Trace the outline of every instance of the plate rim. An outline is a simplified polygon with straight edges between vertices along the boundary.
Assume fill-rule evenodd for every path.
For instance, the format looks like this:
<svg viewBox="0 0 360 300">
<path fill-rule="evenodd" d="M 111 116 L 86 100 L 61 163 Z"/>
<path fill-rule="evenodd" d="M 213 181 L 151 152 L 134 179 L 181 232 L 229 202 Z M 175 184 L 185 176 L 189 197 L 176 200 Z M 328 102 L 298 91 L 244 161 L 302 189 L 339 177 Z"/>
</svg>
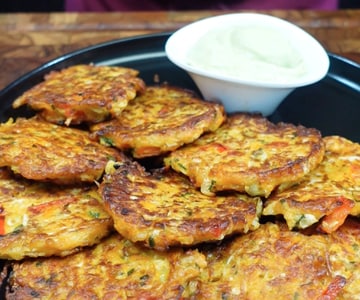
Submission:
<svg viewBox="0 0 360 300">
<path fill-rule="evenodd" d="M 30 78 L 31 78 L 39 73 L 44 73 L 51 70 L 55 67 L 82 55 L 96 51 L 100 49 L 107 48 L 136 41 L 143 41 L 157 39 L 162 39 L 167 40 L 174 31 L 164 32 L 145 34 L 127 37 L 124 37 L 103 42 L 88 46 L 72 51 L 66 53 L 62 55 L 49 60 L 41 64 L 35 68 L 23 74 L 5 86 L 0 92 L 0 99 L 12 89 L 19 85 Z M 344 76 L 339 75 L 339 69 L 345 67 L 353 69 L 359 72 L 359 79 L 360 77 L 360 64 L 350 59 L 334 53 L 327 51 L 330 61 L 330 65 L 329 70 L 325 77 L 331 77 L 352 88 L 354 87 L 355 78 L 344 78 Z M 166 58 L 165 48 L 162 52 Z M 359 83 L 359 93 L 360 91 L 360 81 Z"/>
<path fill-rule="evenodd" d="M 159 32 L 116 39 L 99 43 L 70 52 L 50 60 L 42 64 L 13 81 L 0 91 L 0 112 L 3 122 L 10 117 L 29 115 L 29 110 L 25 107 L 21 107 L 13 114 L 12 102 L 24 92 L 44 79 L 44 75 L 53 70 L 58 70 L 75 64 L 86 63 L 104 64 L 113 61 L 113 65 L 121 65 L 122 59 L 125 66 L 139 68 L 140 74 L 144 72 L 144 78 L 148 78 L 149 70 L 156 72 L 155 65 L 160 63 L 159 68 L 162 77 L 161 81 L 167 82 L 176 79 L 180 87 L 196 89 L 196 85 L 187 73 L 172 63 L 167 57 L 165 51 L 165 44 L 172 32 Z M 328 72 L 324 78 L 315 84 L 299 88 L 289 95 L 289 99 L 282 104 L 269 119 L 274 122 L 289 122 L 317 128 L 326 133 L 338 133 L 360 143 L 360 135 L 355 129 L 359 123 L 358 115 L 360 111 L 360 64 L 342 56 L 327 52 L 330 60 L 330 66 Z M 326 90 L 322 91 L 323 86 L 344 93 L 340 102 L 338 92 L 334 99 Z M 312 104 L 313 97 L 308 96 L 314 92 L 318 95 L 316 99 L 317 107 Z M 346 120 L 341 126 L 333 120 L 340 122 L 340 116 Z M 323 116 L 327 115 L 331 121 L 325 120 Z M 304 104 L 296 104 L 304 98 Z M 337 109 L 340 104 L 341 108 Z"/>
</svg>

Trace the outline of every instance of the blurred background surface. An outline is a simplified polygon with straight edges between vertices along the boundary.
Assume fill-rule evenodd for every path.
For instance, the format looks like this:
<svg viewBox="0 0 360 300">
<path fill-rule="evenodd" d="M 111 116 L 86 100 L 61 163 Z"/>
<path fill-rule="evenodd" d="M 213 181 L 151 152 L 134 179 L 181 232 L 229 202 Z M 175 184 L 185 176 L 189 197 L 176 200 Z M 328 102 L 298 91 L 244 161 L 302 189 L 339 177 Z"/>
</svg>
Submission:
<svg viewBox="0 0 360 300">
<path fill-rule="evenodd" d="M 0 13 L 23 12 L 60 12 L 65 11 L 65 0 L 37 0 L 33 1 L 27 0 L 3 0 L 0 6 Z M 338 8 L 343 9 L 360 8 L 360 0 L 339 0 Z"/>
</svg>

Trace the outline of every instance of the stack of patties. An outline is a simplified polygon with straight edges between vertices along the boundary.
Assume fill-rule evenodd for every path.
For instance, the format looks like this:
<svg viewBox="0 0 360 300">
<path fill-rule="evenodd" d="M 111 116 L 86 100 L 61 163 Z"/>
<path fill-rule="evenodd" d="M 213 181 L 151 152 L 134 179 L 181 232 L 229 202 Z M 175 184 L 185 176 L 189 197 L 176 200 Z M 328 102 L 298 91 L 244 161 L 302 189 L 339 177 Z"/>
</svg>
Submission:
<svg viewBox="0 0 360 300">
<path fill-rule="evenodd" d="M 338 230 L 328 235 L 324 235 L 314 232 L 305 234 L 300 232 L 290 231 L 284 223 L 267 223 L 260 226 L 258 230 L 235 238 L 230 242 L 204 252 L 206 256 L 208 277 L 199 284 L 199 292 L 194 299 L 298 299 L 308 300 L 331 299 L 357 299 L 360 294 L 360 251 L 360 223 L 358 219 L 348 219 Z"/>
<path fill-rule="evenodd" d="M 113 218 L 115 229 L 123 236 L 133 242 L 138 242 L 150 248 L 161 250 L 166 250 L 175 246 L 192 246 L 207 242 L 219 241 L 236 233 L 244 233 L 258 228 L 262 205 L 261 199 L 232 191 L 216 196 L 202 194 L 187 177 L 168 168 L 147 171 L 136 161 L 128 162 L 110 163 L 107 168 L 107 174 L 100 185 L 100 191 L 106 209 Z M 225 120 L 223 107 L 217 103 L 205 102 L 186 90 L 167 86 L 148 87 L 144 93 L 132 101 L 124 110 L 121 118 L 91 126 L 92 133 L 102 141 L 129 153 L 135 158 L 164 155 L 185 145 L 190 145 L 206 133 L 216 132 Z"/>
<path fill-rule="evenodd" d="M 16 217 L 13 209 L 4 209 L 4 219 L 14 226 L 5 228 L 3 240 L 12 238 L 13 245 L 23 245 L 22 232 L 30 232 L 29 241 L 18 254 L 14 249 L 2 257 L 6 259 L 22 259 L 28 257 L 49 256 L 36 264 L 43 266 L 40 270 L 48 282 L 56 282 L 55 273 L 74 274 L 84 282 L 91 279 L 97 271 L 93 270 L 81 277 L 76 270 L 77 266 L 84 271 L 83 265 L 91 265 L 91 259 L 103 251 L 104 263 L 98 274 L 102 279 L 97 297 L 101 298 L 114 295 L 111 289 L 116 283 L 119 289 L 116 297 L 149 295 L 170 298 L 185 294 L 185 288 L 204 266 L 204 257 L 196 251 L 185 251 L 181 248 L 159 254 L 139 248 L 117 233 L 105 240 L 113 228 L 113 218 L 105 211 L 95 183 L 100 184 L 106 164 L 109 171 L 112 165 L 133 164 L 122 152 L 133 148 L 136 158 L 162 154 L 193 141 L 206 131 L 216 130 L 226 118 L 221 105 L 203 102 L 188 91 L 167 87 L 159 87 L 137 90 L 137 95 L 120 108 L 125 110 L 123 118 L 109 110 L 96 117 L 91 118 L 99 102 L 91 104 L 91 93 L 96 93 L 104 76 L 104 67 L 88 66 L 75 66 L 46 76 L 45 81 L 24 94 L 14 104 L 14 108 L 25 103 L 40 114 L 30 119 L 19 118 L 1 125 L 2 137 L 0 144 L 1 161 L 0 166 L 7 167 L 15 187 L 11 197 L 5 197 L 12 207 L 21 206 Z M 22 261 L 11 266 L 10 285 L 7 296 L 17 299 L 23 299 L 35 297 L 58 298 L 88 294 L 71 280 L 62 280 L 63 288 L 57 283 L 55 289 L 51 284 L 39 290 L 34 286 L 40 282 L 29 275 L 26 283 L 17 280 L 17 269 L 27 265 Z M 142 131 L 140 146 L 137 141 L 129 148 L 111 144 L 119 149 L 109 146 L 110 137 L 95 132 L 91 141 L 88 131 L 52 124 L 57 123 L 68 125 L 79 124 L 93 125 L 100 120 L 105 122 L 97 127 L 112 125 L 125 126 L 128 136 L 138 128 L 138 134 L 132 135 L 135 140 Z M 248 206 L 255 211 L 248 222 L 235 222 L 237 227 L 246 229 L 258 226 L 259 208 Z M 123 263 L 129 264 L 126 270 L 118 269 L 116 256 L 111 255 L 111 249 L 124 255 Z M 69 268 L 61 270 L 52 268 L 51 263 L 68 262 Z M 144 270 L 139 273 L 137 266 L 141 259 L 145 260 Z M 133 115 L 144 116 L 149 111 L 142 126 L 136 125 L 142 119 Z M 132 83 L 130 91 L 122 90 L 123 95 L 134 95 Z M 160 144 L 154 145 L 152 141 L 157 141 L 159 134 L 163 136 Z M 89 225 L 87 239 L 80 237 Z M 222 236 L 222 232 L 214 231 L 213 235 L 217 239 Z M 101 91 L 92 97 L 101 100 Z M 66 82 L 62 90 L 59 86 L 62 80 Z M 97 248 L 83 249 L 97 243 Z M 109 68 L 110 74 L 118 71 L 114 68 Z M 30 194 L 26 200 L 21 201 L 26 193 Z M 80 251 L 79 256 L 69 254 Z M 78 113 L 86 108 L 86 114 Z M 47 272 L 45 264 L 51 264 Z M 130 102 L 135 102 L 129 111 Z M 156 125 L 162 118 L 163 124 Z M 68 107 L 62 110 L 64 102 Z M 155 269 L 150 266 L 152 259 Z M 116 276 L 111 276 L 111 272 L 116 272 Z M 128 290 L 131 285 L 135 291 Z M 111 271 L 114 263 L 116 268 Z M 86 89 L 87 93 L 80 91 Z"/>
<path fill-rule="evenodd" d="M 314 224 L 318 224 L 318 228 L 322 231 L 329 233 L 338 229 L 344 222 L 348 215 L 360 216 L 360 145 L 338 136 L 329 136 L 323 138 L 325 146 L 325 154 L 323 159 L 316 169 L 305 176 L 296 184 L 285 190 L 279 189 L 266 200 L 263 215 L 283 215 L 290 229 L 299 228 L 306 228 Z"/>
<path fill-rule="evenodd" d="M 0 258 L 5 259 L 21 259 L 25 257 L 33 257 L 55 255 L 61 256 L 78 251 L 81 247 L 95 244 L 112 231 L 112 220 L 102 206 L 95 181 L 100 179 L 109 160 L 123 161 L 126 157 L 115 149 L 109 148 L 91 140 L 87 132 L 77 129 L 51 124 L 34 117 L 29 119 L 20 118 L 0 125 L 0 165 L 1 169 L 0 190 L 1 219 Z"/>
<path fill-rule="evenodd" d="M 239 236 L 217 246 L 210 245 L 208 249 L 191 249 L 173 248 L 164 252 L 138 246 L 117 234 L 112 235 L 94 247 L 62 258 L 51 257 L 14 263 L 10 279 L 10 288 L 7 294 L 7 299 L 168 299 L 258 299 L 262 297 L 266 299 L 356 299 L 360 292 L 360 272 L 359 251 L 360 247 L 359 220 L 348 219 L 337 231 L 327 235 L 312 234 L 308 235 L 299 232 L 289 231 L 284 224 L 269 223 L 262 225 L 255 231 Z"/>
<path fill-rule="evenodd" d="M 360 177 L 360 169 L 357 165 L 360 157 L 359 145 L 338 137 L 323 138 L 318 130 L 284 123 L 274 124 L 260 115 L 240 113 L 226 116 L 220 104 L 203 101 L 190 91 L 168 86 L 145 86 L 135 70 L 118 67 L 107 68 L 90 65 L 73 67 L 48 75 L 45 81 L 15 101 L 14 106 L 25 104 L 40 112 L 37 117 L 7 122 L 0 127 L 0 162 L 3 186 L 2 196 L 10 205 L 3 204 L 1 215 L 4 222 L 1 241 L 17 250 L 29 234 L 29 241 L 22 251 L 8 251 L 5 259 L 22 261 L 13 262 L 6 267 L 2 277 L 8 282 L 6 297 L 12 299 L 255 299 L 263 298 L 296 299 L 351 299 L 360 293 L 359 220 L 346 218 L 348 214 L 358 216 L 357 183 Z M 122 99 L 121 103 L 101 105 L 102 93 L 104 98 Z M 86 125 L 89 131 L 72 128 L 74 124 Z M 66 107 L 65 95 L 70 95 L 70 106 Z M 67 81 L 64 90 L 58 87 L 62 80 Z M 47 256 L 29 260 L 29 256 Z M 76 246 L 77 234 L 82 242 Z M 97 111 L 98 104 L 106 109 Z M 66 124 L 60 126 L 48 122 Z"/>
<path fill-rule="evenodd" d="M 323 158 L 324 148 L 320 133 L 316 130 L 288 124 L 275 125 L 258 115 L 238 114 L 231 117 L 215 131 L 202 135 L 195 141 L 173 151 L 165 158 L 165 165 L 171 166 L 175 171 L 167 168 L 148 173 L 136 162 L 113 163 L 108 169 L 108 173 L 99 187 L 107 211 L 114 219 L 116 231 L 133 242 L 141 242 L 149 247 L 161 250 L 174 246 L 191 246 L 206 242 L 218 241 L 236 233 L 244 233 L 258 228 L 262 205 L 261 196 L 268 196 L 277 186 L 295 182 L 316 167 Z"/>
<path fill-rule="evenodd" d="M 91 140 L 87 131 L 60 126 L 60 124 L 70 125 L 91 124 L 119 115 L 126 105 L 145 89 L 145 83 L 138 76 L 138 71 L 129 68 L 87 65 L 77 65 L 58 71 L 53 71 L 45 76 L 44 81 L 31 88 L 13 102 L 14 109 L 25 104 L 38 113 L 31 119 L 20 118 L 3 123 L 0 128 L 0 167 L 6 168 L 6 178 L 1 180 L 1 215 L 2 221 L 0 251 L 0 258 L 20 259 L 29 256 L 67 255 L 83 247 L 95 244 L 112 231 L 113 220 L 103 209 L 95 182 L 101 179 L 108 160 L 122 161 L 126 157 L 120 152 Z"/>
<path fill-rule="evenodd" d="M 19 260 L 29 257 L 64 256 L 80 251 L 84 247 L 96 244 L 113 231 L 113 220 L 103 207 L 96 182 L 101 179 L 109 160 L 120 162 L 128 158 L 116 149 L 104 146 L 90 138 L 89 131 L 68 127 L 72 125 L 92 124 L 119 115 L 126 105 L 145 89 L 145 83 L 138 76 L 138 71 L 129 68 L 87 65 L 78 65 L 47 74 L 42 82 L 27 91 L 12 103 L 14 108 L 26 104 L 37 113 L 33 118 L 12 120 L 0 125 L 0 166 L 1 170 L 0 187 L 0 259 Z"/>
</svg>

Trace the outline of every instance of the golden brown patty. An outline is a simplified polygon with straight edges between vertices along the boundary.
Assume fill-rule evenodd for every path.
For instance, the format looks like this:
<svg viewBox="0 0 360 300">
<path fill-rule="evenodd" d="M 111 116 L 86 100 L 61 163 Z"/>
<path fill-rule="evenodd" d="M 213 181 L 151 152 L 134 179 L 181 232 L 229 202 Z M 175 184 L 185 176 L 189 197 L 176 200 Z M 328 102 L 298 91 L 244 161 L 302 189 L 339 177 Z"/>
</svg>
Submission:
<svg viewBox="0 0 360 300">
<path fill-rule="evenodd" d="M 60 126 L 46 122 L 41 121 L 36 118 L 30 119 L 19 119 L 15 122 L 10 121 L 0 125 L 0 167 L 8 166 L 15 172 L 28 179 L 53 181 L 59 183 L 71 184 L 78 182 L 91 182 L 100 178 L 102 175 L 107 162 L 111 159 L 120 161 L 125 158 L 116 150 L 102 145 L 93 141 L 89 137 L 88 132 L 76 129 Z"/>
<path fill-rule="evenodd" d="M 201 292 L 196 299 L 293 299 L 301 300 L 338 299 L 355 299 L 359 294 L 359 287 L 355 287 L 359 282 L 359 260 L 360 250 L 359 229 L 360 223 L 356 221 L 358 223 L 346 225 L 332 236 L 322 235 L 307 236 L 298 232 L 291 232 L 285 227 L 270 223 L 261 226 L 258 230 L 237 238 L 227 245 L 208 252 L 207 256 L 209 277 L 201 286 Z M 350 283 L 355 290 L 350 289 Z"/>
<path fill-rule="evenodd" d="M 337 298 L 333 297 L 333 299 L 344 299 L 353 300 L 358 298 L 360 294 L 360 249 L 359 245 L 360 237 L 360 223 L 359 218 L 348 217 L 340 228 L 336 231 L 330 234 L 331 242 L 329 253 L 330 254 L 329 258 L 334 258 L 331 263 L 331 266 L 336 270 L 342 269 L 341 273 L 346 279 L 346 284 L 339 294 Z"/>
<path fill-rule="evenodd" d="M 142 242 L 149 247 L 161 250 L 177 245 L 192 245 L 209 241 L 218 241 L 231 234 L 253 230 L 259 226 L 258 217 L 261 213 L 262 203 L 260 198 L 254 198 L 246 195 L 235 193 L 219 196 L 207 196 L 196 190 L 186 177 L 171 170 L 167 171 L 157 171 L 150 175 L 144 172 L 143 168 L 138 163 L 126 163 L 124 164 L 114 164 L 117 170 L 106 176 L 100 186 L 100 191 L 106 208 L 114 220 L 116 230 L 125 237 L 134 242 Z"/>
<path fill-rule="evenodd" d="M 327 232 L 335 231 L 344 221 L 347 215 L 351 214 L 356 216 L 360 214 L 360 145 L 343 138 L 336 136 L 330 136 L 324 138 L 326 152 L 322 163 L 314 170 L 307 175 L 302 182 L 286 190 L 275 192 L 266 202 L 264 210 L 264 215 L 283 215 L 290 229 L 295 227 L 304 228 L 318 221 L 325 216 L 321 221 L 321 229 Z"/>
<path fill-rule="evenodd" d="M 197 287 L 195 280 L 206 266 L 205 257 L 196 250 L 190 251 L 176 250 L 163 253 L 148 249 L 143 249 L 124 239 L 119 235 L 115 234 L 102 242 L 94 248 L 63 258 L 54 258 L 40 259 L 13 264 L 13 269 L 10 280 L 10 288 L 7 292 L 8 299 L 86 299 L 188 299 Z"/>
<path fill-rule="evenodd" d="M 14 109 L 26 104 L 35 110 L 40 112 L 41 116 L 48 121 L 53 123 L 78 124 L 84 122 L 89 122 L 93 123 L 105 120 L 110 115 L 117 117 L 127 104 L 131 100 L 136 96 L 137 92 L 143 91 L 145 87 L 143 80 L 137 77 L 138 71 L 129 68 L 109 66 L 81 65 L 75 65 L 59 71 L 53 71 L 45 76 L 45 80 L 27 91 L 13 102 Z"/>
<path fill-rule="evenodd" d="M 101 238 L 107 236 L 113 228 L 113 221 L 103 208 L 96 186 L 82 187 L 63 187 L 12 178 L 1 169 L 0 188 L 0 259 L 12 259 L 17 260 L 27 257 L 34 257 L 56 255 L 63 256 L 79 250 L 80 247 L 91 245 L 99 242 Z"/>
<path fill-rule="evenodd" d="M 145 93 L 139 96 L 128 105 L 118 119 L 94 125 L 91 129 L 95 136 L 99 137 L 102 143 L 109 144 L 123 150 L 131 151 L 134 157 L 139 158 L 159 155 L 166 152 L 174 150 L 182 145 L 193 141 L 206 131 L 214 131 L 222 124 L 225 118 L 223 107 L 218 104 L 206 102 L 197 98 L 189 91 L 178 88 L 164 86 L 162 87 L 148 87 Z"/>
<path fill-rule="evenodd" d="M 317 166 L 322 159 L 324 152 L 324 148 L 320 133 L 314 129 L 282 123 L 275 125 L 259 115 L 239 114 L 229 117 L 226 123 L 213 133 L 204 135 L 194 142 L 172 152 L 165 160 L 166 165 L 190 177 L 191 181 L 204 193 L 209 194 L 217 191 L 233 189 L 241 192 L 245 191 L 251 195 L 268 196 L 274 188 L 279 185 L 298 180 Z"/>
<path fill-rule="evenodd" d="M 185 251 L 178 249 L 165 252 L 159 252 L 139 247 L 116 234 L 108 238 L 93 248 L 62 258 L 55 257 L 32 260 L 26 260 L 21 263 L 11 263 L 12 270 L 7 291 L 7 299 L 124 299 L 246 299 L 250 300 L 267 299 L 296 299 L 300 300 L 339 299 L 356 299 L 360 292 L 359 252 L 360 246 L 359 220 L 347 220 L 338 231 L 329 235 L 316 235 L 308 236 L 301 233 L 288 231 L 285 226 L 268 223 L 262 226 L 257 230 L 204 252 L 205 256 L 196 250 Z"/>
</svg>

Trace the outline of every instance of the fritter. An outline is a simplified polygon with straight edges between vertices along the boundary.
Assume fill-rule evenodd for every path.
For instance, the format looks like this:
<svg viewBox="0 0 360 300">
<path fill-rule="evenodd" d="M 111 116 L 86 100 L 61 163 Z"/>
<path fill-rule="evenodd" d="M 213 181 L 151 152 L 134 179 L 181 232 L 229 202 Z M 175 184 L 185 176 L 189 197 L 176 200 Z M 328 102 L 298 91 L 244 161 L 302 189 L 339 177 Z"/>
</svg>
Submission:
<svg viewBox="0 0 360 300">
<path fill-rule="evenodd" d="M 254 230 L 259 226 L 259 217 L 262 207 L 262 200 L 258 197 L 250 197 L 245 194 L 233 193 L 214 196 L 204 195 L 193 186 L 186 176 L 170 170 L 157 170 L 150 174 L 145 172 L 143 168 L 137 162 L 129 162 L 120 164 L 114 163 L 115 170 L 111 173 L 111 165 L 107 170 L 110 174 L 105 175 L 100 187 L 100 191 L 105 207 L 114 220 L 115 229 L 126 238 L 134 242 L 140 242 L 151 248 L 159 250 L 165 250 L 172 246 L 182 245 L 187 246 L 198 244 L 204 242 L 218 241 L 229 235 L 236 233 L 242 233 Z"/>
<path fill-rule="evenodd" d="M 289 228 L 305 228 L 321 220 L 320 229 L 326 232 L 330 232 L 336 230 L 344 221 L 347 215 L 360 215 L 360 145 L 338 136 L 329 136 L 323 138 L 325 145 L 325 154 L 323 160 L 317 168 L 304 177 L 303 181 L 285 190 L 280 190 L 274 193 L 267 199 L 263 213 L 265 215 L 283 215 L 288 224 Z"/>
<path fill-rule="evenodd" d="M 345 225 L 335 236 L 323 235 L 314 235 L 308 236 L 298 232 L 289 231 L 286 226 L 269 223 L 262 225 L 258 230 L 236 238 L 232 242 L 207 252 L 209 278 L 201 286 L 201 291 L 195 299 L 295 299 L 299 300 L 340 299 L 355 299 L 359 294 L 358 280 L 360 263 L 359 258 L 360 250 L 359 222 L 357 221 L 357 229 L 352 225 Z M 350 286 L 356 288 L 351 291 Z"/>
<path fill-rule="evenodd" d="M 190 299 L 193 291 L 197 289 L 197 278 L 206 266 L 205 257 L 196 250 L 186 251 L 179 249 L 167 252 L 157 252 L 153 250 L 139 247 L 118 235 L 114 234 L 93 248 L 62 258 L 49 258 L 25 261 L 21 263 L 14 263 L 10 278 L 10 286 L 7 291 L 7 299 L 79 299 Z"/>
<path fill-rule="evenodd" d="M 24 93 L 13 102 L 14 109 L 26 104 L 36 111 L 40 113 L 43 118 L 50 122 L 60 124 L 79 124 L 85 122 L 93 123 L 100 122 L 106 119 L 110 116 L 117 117 L 126 106 L 137 94 L 145 89 L 145 84 L 143 80 L 138 77 L 138 71 L 130 68 L 111 66 L 97 66 L 91 65 L 76 65 L 60 70 L 52 71 L 44 77 L 44 81 L 36 85 Z"/>
<path fill-rule="evenodd" d="M 338 230 L 328 235 L 331 237 L 331 243 L 329 252 L 330 254 L 329 259 L 333 258 L 331 265 L 336 269 L 342 268 L 342 273 L 346 279 L 346 284 L 343 289 L 341 289 L 336 299 L 346 299 L 353 300 L 358 298 L 360 294 L 360 252 L 359 242 L 360 240 L 360 220 L 356 217 L 348 217 Z"/>
<path fill-rule="evenodd" d="M 324 147 L 320 132 L 316 129 L 284 123 L 274 124 L 260 115 L 244 114 L 236 114 L 228 117 L 227 122 L 214 132 L 202 136 L 194 142 L 172 152 L 164 160 L 166 166 L 170 166 L 175 170 L 189 176 L 191 180 L 203 193 L 208 194 L 224 190 L 236 190 L 240 192 L 245 192 L 253 196 L 268 196 L 278 186 L 297 181 L 319 164 L 324 154 Z"/>
<path fill-rule="evenodd" d="M 85 187 L 64 187 L 30 181 L 22 179 L 13 178 L 1 169 L 0 188 L 0 259 L 6 259 L 19 260 L 25 257 L 37 257 L 55 255 L 63 256 L 78 251 L 82 247 L 96 244 L 113 230 L 113 221 L 104 209 L 96 185 Z"/>
<path fill-rule="evenodd" d="M 0 167 L 9 167 L 16 173 L 20 174 L 27 179 L 51 181 L 61 184 L 73 184 L 77 182 L 91 182 L 99 179 L 102 175 L 108 160 L 121 160 L 125 159 L 123 154 L 116 150 L 98 143 L 90 139 L 88 132 L 77 129 L 57 125 L 42 121 L 35 117 L 30 119 L 19 118 L 14 123 L 11 119 L 6 123 L 0 124 Z"/>
<path fill-rule="evenodd" d="M 195 97 L 193 93 L 183 89 L 166 86 L 155 86 L 146 88 L 145 93 L 137 97 L 126 107 L 118 119 L 98 124 L 91 127 L 94 136 L 99 138 L 102 143 L 109 144 L 125 151 L 131 151 L 134 157 L 139 158 L 159 155 L 176 149 L 184 144 L 190 143 L 196 139 L 205 132 L 215 130 L 223 123 L 225 116 L 223 108 L 220 104 L 207 102 Z"/>
<path fill-rule="evenodd" d="M 203 250 L 191 250 L 173 249 L 167 252 L 160 252 L 138 246 L 115 233 L 94 247 L 63 258 L 53 257 L 11 263 L 9 282 L 6 295 L 7 299 L 86 299 L 231 299 L 304 299 L 309 300 L 314 299 L 356 299 L 360 291 L 359 261 L 360 251 L 359 220 L 347 220 L 338 231 L 328 235 L 306 235 L 299 232 L 293 232 L 280 224 L 267 223 L 255 231 L 228 241 L 222 245 Z M 6 278 L 6 273 L 2 272 L 2 277 Z"/>
</svg>

